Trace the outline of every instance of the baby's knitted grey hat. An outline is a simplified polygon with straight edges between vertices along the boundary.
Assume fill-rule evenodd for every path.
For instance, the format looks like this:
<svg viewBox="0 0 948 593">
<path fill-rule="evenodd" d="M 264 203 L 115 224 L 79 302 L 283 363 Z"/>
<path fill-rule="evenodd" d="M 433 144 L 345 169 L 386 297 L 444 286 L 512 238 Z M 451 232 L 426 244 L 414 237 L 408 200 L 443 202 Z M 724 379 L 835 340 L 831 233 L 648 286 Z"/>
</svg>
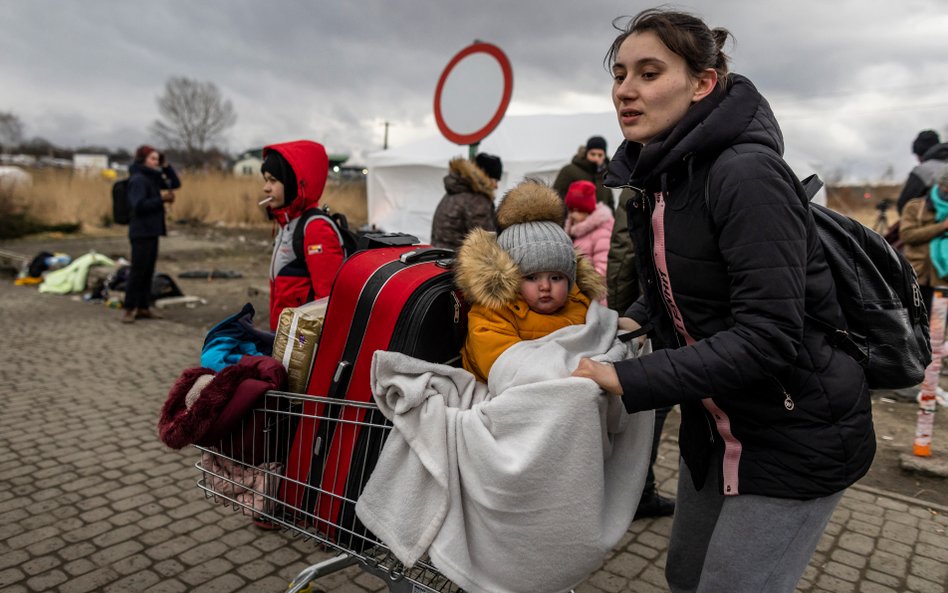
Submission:
<svg viewBox="0 0 948 593">
<path fill-rule="evenodd" d="M 497 244 L 509 254 L 524 276 L 539 272 L 560 272 L 567 276 L 572 287 L 576 279 L 576 257 L 572 241 L 562 226 L 566 212 L 561 198 L 552 188 L 536 181 L 528 180 L 521 183 L 507 193 L 497 209 L 498 233 Z"/>
<path fill-rule="evenodd" d="M 530 221 L 509 226 L 500 233 L 497 240 L 500 247 L 508 253 L 520 269 L 522 275 L 526 276 L 540 272 L 560 272 L 568 278 L 571 287 L 575 284 L 576 276 L 575 254 L 572 241 L 563 228 L 557 223 L 550 221 Z"/>
</svg>

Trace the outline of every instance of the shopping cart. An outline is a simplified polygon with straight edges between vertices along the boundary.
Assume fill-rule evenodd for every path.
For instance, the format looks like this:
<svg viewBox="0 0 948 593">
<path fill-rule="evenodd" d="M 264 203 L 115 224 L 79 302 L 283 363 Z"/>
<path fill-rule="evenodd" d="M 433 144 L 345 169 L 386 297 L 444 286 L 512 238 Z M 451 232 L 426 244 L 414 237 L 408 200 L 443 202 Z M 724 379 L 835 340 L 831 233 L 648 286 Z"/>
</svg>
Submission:
<svg viewBox="0 0 948 593">
<path fill-rule="evenodd" d="M 198 447 L 202 456 L 195 466 L 202 474 L 197 484 L 209 500 L 226 505 L 263 525 L 280 528 L 307 539 L 326 550 L 337 551 L 338 555 L 304 569 L 289 585 L 291 593 L 317 591 L 314 581 L 321 577 L 354 565 L 384 580 L 392 593 L 460 593 L 461 589 L 445 577 L 425 557 L 409 569 L 400 563 L 385 545 L 361 525 L 354 513 L 355 503 L 372 470 L 391 427 L 373 403 L 359 403 L 330 398 L 275 391 L 265 392 L 260 406 L 244 418 L 242 425 L 214 447 Z M 344 438 L 360 439 L 360 455 L 348 457 L 334 455 L 329 447 L 320 459 L 323 469 L 348 462 L 347 483 L 357 485 L 340 493 L 340 489 L 317 482 L 309 483 L 287 477 L 284 469 L 294 451 L 293 441 L 307 423 L 319 427 L 319 435 L 332 433 L 335 439 Z M 312 446 L 320 448 L 322 436 L 317 436 Z M 325 512 L 330 507 L 344 510 L 336 514 Z M 288 490 L 300 496 L 286 496 Z M 348 451 L 357 449 L 354 441 Z"/>
</svg>

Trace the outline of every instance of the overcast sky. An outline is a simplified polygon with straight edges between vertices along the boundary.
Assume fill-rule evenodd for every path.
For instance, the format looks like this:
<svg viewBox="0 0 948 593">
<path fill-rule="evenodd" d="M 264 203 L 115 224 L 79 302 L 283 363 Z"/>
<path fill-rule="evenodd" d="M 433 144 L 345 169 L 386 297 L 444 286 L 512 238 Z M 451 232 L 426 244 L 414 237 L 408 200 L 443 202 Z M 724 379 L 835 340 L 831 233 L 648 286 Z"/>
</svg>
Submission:
<svg viewBox="0 0 948 593">
<path fill-rule="evenodd" d="M 233 153 L 274 141 L 308 138 L 323 142 L 330 152 L 352 154 L 351 164 L 382 146 L 385 121 L 389 122 L 390 147 L 438 132 L 432 108 L 435 85 L 449 58 L 477 39 L 497 44 L 507 54 L 513 67 L 514 91 L 508 114 L 610 112 L 610 78 L 601 61 L 614 35 L 612 20 L 652 5 L 638 2 L 601 0 L 387 0 L 284 1 L 218 0 L 104 1 L 0 0 L 0 110 L 18 115 L 28 138 L 39 136 L 63 146 L 96 145 L 130 149 L 148 140 L 150 124 L 159 117 L 156 100 L 170 76 L 214 82 L 234 106 L 239 120 L 226 136 L 224 147 Z M 675 4 L 733 32 L 732 70 L 749 76 L 771 103 L 782 126 L 792 165 L 819 171 L 826 177 L 840 172 L 856 181 L 890 176 L 900 182 L 915 163 L 909 147 L 919 129 L 934 128 L 948 140 L 948 0 L 695 0 Z"/>
</svg>

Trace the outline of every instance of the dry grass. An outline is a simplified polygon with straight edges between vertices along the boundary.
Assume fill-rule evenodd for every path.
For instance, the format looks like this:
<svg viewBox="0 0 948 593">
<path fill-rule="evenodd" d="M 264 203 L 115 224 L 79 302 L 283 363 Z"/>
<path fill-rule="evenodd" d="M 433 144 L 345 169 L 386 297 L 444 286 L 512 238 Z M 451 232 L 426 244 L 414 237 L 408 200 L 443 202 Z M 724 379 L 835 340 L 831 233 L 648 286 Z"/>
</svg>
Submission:
<svg viewBox="0 0 948 593">
<path fill-rule="evenodd" d="M 81 223 L 84 230 L 107 226 L 111 218 L 111 191 L 112 181 L 96 175 L 84 175 L 70 171 L 48 169 L 31 171 L 33 178 L 32 187 L 20 189 L 10 198 L 14 209 L 27 212 L 38 221 L 48 224 Z M 241 177 L 223 173 L 181 172 L 182 188 L 176 191 L 176 201 L 168 208 L 171 219 L 237 227 L 262 225 L 269 226 L 263 208 L 256 203 L 262 198 L 262 182 L 258 176 Z M 329 181 L 321 203 L 346 215 L 354 228 L 367 222 L 366 192 L 364 183 Z"/>
<path fill-rule="evenodd" d="M 48 224 L 81 223 L 85 232 L 106 226 L 111 217 L 111 181 L 95 175 L 89 176 L 67 170 L 30 170 L 34 180 L 31 188 L 20 188 L 12 195 L 0 196 L 1 212 L 27 212 L 39 221 Z M 259 176 L 243 177 L 220 173 L 181 172 L 182 188 L 176 192 L 176 201 L 169 209 L 169 216 L 176 219 L 230 227 L 269 226 L 262 207 L 256 204 L 262 196 L 262 182 Z M 879 216 L 875 206 L 883 197 L 895 202 L 900 186 L 873 187 L 871 199 L 864 198 L 862 187 L 836 187 L 828 189 L 827 200 L 829 206 L 872 227 Z M 365 183 L 329 181 L 321 202 L 333 210 L 345 214 L 353 229 L 368 222 Z M 898 218 L 893 207 L 887 213 L 890 224 Z"/>
</svg>

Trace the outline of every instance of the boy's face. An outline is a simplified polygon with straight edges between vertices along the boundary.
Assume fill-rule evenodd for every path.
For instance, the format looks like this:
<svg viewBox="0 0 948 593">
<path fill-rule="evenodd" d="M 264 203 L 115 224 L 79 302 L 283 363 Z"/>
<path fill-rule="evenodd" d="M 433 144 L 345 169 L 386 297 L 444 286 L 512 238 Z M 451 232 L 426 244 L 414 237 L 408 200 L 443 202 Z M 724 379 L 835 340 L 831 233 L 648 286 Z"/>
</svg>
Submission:
<svg viewBox="0 0 948 593">
<path fill-rule="evenodd" d="M 559 272 L 540 272 L 523 277 L 521 284 L 520 292 L 530 309 L 541 314 L 553 314 L 565 305 L 569 292 L 569 279 L 563 274 Z"/>
<path fill-rule="evenodd" d="M 264 185 L 263 190 L 266 197 L 273 198 L 267 205 L 273 208 L 279 208 L 283 206 L 285 201 L 284 191 L 284 187 L 283 183 L 279 181 L 268 172 L 263 174 L 264 180 Z"/>
</svg>

